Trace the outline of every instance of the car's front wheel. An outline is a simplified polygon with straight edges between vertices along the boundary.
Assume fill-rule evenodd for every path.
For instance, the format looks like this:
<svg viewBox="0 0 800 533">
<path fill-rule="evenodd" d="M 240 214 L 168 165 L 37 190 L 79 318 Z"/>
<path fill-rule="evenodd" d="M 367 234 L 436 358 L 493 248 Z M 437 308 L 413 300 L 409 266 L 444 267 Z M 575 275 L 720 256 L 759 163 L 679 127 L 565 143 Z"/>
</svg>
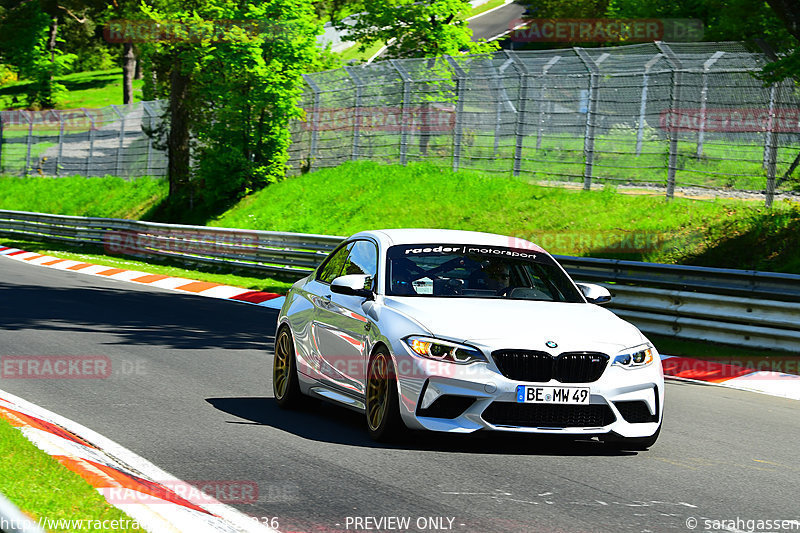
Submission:
<svg viewBox="0 0 800 533">
<path fill-rule="evenodd" d="M 366 415 L 369 434 L 374 440 L 384 442 L 397 438 L 405 427 L 400 415 L 396 373 L 394 367 L 391 356 L 385 347 L 379 347 L 371 357 L 368 365 L 366 389 Z"/>
<path fill-rule="evenodd" d="M 284 326 L 279 331 L 276 337 L 275 343 L 273 369 L 273 390 L 275 399 L 279 406 L 286 409 L 296 408 L 300 403 L 302 395 L 297 374 L 294 345 L 291 333 L 288 327 Z"/>
</svg>

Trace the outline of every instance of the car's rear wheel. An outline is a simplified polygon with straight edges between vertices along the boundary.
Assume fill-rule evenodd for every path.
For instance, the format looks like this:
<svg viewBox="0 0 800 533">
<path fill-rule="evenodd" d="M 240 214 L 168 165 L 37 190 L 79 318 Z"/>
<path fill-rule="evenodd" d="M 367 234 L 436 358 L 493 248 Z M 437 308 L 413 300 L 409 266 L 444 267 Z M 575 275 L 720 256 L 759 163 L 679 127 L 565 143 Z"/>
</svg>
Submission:
<svg viewBox="0 0 800 533">
<path fill-rule="evenodd" d="M 296 367 L 295 351 L 291 333 L 288 327 L 282 327 L 276 335 L 273 368 L 273 390 L 275 399 L 280 407 L 288 409 L 299 406 L 302 394 L 300 390 Z"/>
<path fill-rule="evenodd" d="M 647 437 L 640 437 L 628 438 L 612 433 L 601 437 L 602 442 L 608 447 L 619 450 L 642 451 L 647 450 L 655 444 L 660 434 L 661 426 L 659 426 L 655 433 L 651 436 Z"/>
<path fill-rule="evenodd" d="M 371 437 L 376 441 L 387 442 L 397 438 L 405 427 L 400 415 L 397 387 L 397 380 L 391 356 L 385 347 L 379 347 L 370 359 L 367 372 L 366 395 L 366 413 L 368 430 Z"/>
</svg>

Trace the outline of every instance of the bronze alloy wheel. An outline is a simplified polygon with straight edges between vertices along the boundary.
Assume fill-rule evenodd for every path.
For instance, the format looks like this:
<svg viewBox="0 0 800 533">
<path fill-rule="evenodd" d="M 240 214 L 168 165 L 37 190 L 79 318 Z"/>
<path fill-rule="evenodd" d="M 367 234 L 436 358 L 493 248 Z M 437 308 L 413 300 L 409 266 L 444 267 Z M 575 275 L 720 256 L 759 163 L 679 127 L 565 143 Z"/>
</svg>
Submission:
<svg viewBox="0 0 800 533">
<path fill-rule="evenodd" d="M 299 381 L 297 375 L 294 348 L 291 332 L 288 327 L 284 327 L 279 330 L 275 343 L 273 369 L 273 390 L 276 401 L 281 407 L 289 408 L 296 406 L 300 399 Z"/>
<path fill-rule="evenodd" d="M 375 441 L 389 441 L 397 438 L 405 426 L 400 416 L 396 375 L 391 357 L 386 347 L 380 347 L 375 351 L 370 360 L 368 367 L 366 389 L 366 415 L 369 434 Z"/>
<path fill-rule="evenodd" d="M 388 371 L 387 355 L 379 352 L 372 359 L 369 369 L 369 378 L 367 386 L 367 418 L 370 429 L 374 431 L 381 427 L 386 415 L 388 400 Z"/>
</svg>

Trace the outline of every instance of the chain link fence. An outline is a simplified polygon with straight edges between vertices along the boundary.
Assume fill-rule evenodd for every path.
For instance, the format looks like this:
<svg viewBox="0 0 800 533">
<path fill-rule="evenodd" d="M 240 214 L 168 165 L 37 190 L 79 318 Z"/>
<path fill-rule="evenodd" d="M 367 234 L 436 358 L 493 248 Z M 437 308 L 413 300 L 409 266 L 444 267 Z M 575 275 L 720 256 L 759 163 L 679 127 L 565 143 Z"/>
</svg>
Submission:
<svg viewBox="0 0 800 533">
<path fill-rule="evenodd" d="M 800 192 L 800 184 L 791 176 L 800 162 L 800 94 L 791 81 L 766 87 L 755 76 L 769 60 L 767 54 L 747 49 L 743 43 L 655 43 L 608 48 L 572 48 L 543 51 L 503 51 L 492 55 L 393 60 L 305 75 L 306 89 L 300 103 L 306 117 L 291 124 L 290 175 L 335 166 L 350 160 L 372 160 L 387 163 L 429 162 L 453 169 L 472 169 L 520 177 L 532 181 L 589 187 L 607 183 L 661 190 L 670 198 L 678 190 L 748 191 L 763 195 L 770 206 L 776 193 Z M 61 111 L 5 111 L 0 114 L 0 173 L 13 175 L 166 176 L 167 156 L 152 134 L 161 122 L 167 103 L 159 101 L 101 108 Z"/>
<path fill-rule="evenodd" d="M 305 75 L 307 87 L 301 103 L 307 119 L 293 124 L 292 173 L 303 172 L 363 159 L 392 163 L 427 161 L 455 169 L 471 169 L 520 176 L 532 181 L 575 182 L 586 188 L 605 183 L 663 189 L 670 198 L 677 188 L 752 191 L 765 195 L 768 206 L 776 193 L 800 188 L 790 179 L 782 179 L 797 166 L 800 143 L 800 96 L 791 81 L 766 87 L 755 76 L 769 60 L 764 53 L 751 51 L 739 42 L 670 44 L 660 42 L 610 48 L 573 48 L 543 51 L 504 51 L 492 55 L 384 61 L 361 67 L 352 67 Z"/>
<path fill-rule="evenodd" d="M 74 175 L 91 176 L 113 175 L 122 177 L 165 176 L 167 167 L 166 154 L 156 141 L 154 133 L 161 124 L 166 102 L 157 101 L 90 109 L 54 110 L 35 111 L 17 110 L 0 112 L 0 175 L 36 175 L 57 177 Z"/>
</svg>

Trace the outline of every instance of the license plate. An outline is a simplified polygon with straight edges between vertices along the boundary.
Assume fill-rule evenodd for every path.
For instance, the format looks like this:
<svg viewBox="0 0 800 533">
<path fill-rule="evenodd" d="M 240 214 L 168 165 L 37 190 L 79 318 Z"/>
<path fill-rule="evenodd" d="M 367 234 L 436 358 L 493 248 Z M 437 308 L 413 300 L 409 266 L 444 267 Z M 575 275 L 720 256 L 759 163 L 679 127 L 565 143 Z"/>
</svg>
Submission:
<svg viewBox="0 0 800 533">
<path fill-rule="evenodd" d="M 588 404 L 590 397 L 590 388 L 586 387 L 577 387 L 527 386 L 519 385 L 516 390 L 517 394 L 516 397 L 518 403 L 538 403 L 561 404 Z"/>
</svg>

